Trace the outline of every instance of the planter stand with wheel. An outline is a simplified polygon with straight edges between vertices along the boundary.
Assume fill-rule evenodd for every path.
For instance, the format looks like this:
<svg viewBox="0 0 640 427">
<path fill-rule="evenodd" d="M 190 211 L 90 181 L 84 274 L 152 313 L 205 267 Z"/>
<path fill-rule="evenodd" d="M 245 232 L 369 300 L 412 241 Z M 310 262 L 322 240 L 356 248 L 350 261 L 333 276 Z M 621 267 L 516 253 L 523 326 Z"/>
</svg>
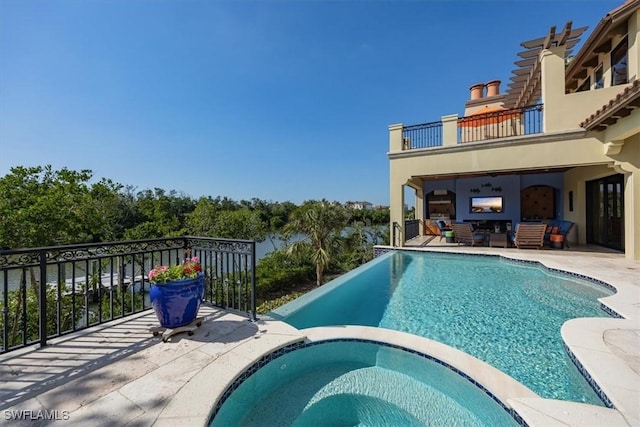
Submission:
<svg viewBox="0 0 640 427">
<path fill-rule="evenodd" d="M 187 332 L 189 336 L 192 336 L 197 328 L 201 326 L 204 319 L 204 317 L 197 317 L 196 319 L 187 325 L 177 327 L 173 328 L 168 328 L 161 326 L 150 327 L 150 330 L 153 334 L 154 337 L 162 334 L 162 342 L 168 342 L 169 338 L 176 334 L 180 333 Z"/>
</svg>

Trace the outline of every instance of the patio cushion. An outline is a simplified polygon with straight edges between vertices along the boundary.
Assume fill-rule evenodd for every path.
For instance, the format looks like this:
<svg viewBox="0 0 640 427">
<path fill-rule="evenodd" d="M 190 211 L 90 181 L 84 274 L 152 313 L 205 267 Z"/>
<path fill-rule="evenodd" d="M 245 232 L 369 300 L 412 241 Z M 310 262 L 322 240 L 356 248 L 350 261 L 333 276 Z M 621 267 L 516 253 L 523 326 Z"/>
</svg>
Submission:
<svg viewBox="0 0 640 427">
<path fill-rule="evenodd" d="M 574 224 L 573 222 L 565 220 L 549 220 L 547 223 L 547 230 L 545 231 L 544 240 L 545 242 L 550 243 L 550 235 L 561 235 L 564 237 L 564 241 L 567 242 L 567 235 L 570 231 Z M 568 244 L 565 245 L 568 247 Z"/>
</svg>

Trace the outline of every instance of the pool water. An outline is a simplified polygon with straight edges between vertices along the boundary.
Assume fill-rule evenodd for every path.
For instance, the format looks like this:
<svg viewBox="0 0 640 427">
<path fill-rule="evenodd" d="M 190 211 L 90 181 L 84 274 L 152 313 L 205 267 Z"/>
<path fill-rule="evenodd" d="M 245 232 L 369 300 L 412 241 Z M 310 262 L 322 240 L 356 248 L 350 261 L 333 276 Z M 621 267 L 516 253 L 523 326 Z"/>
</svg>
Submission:
<svg viewBox="0 0 640 427">
<path fill-rule="evenodd" d="M 210 426 L 315 426 L 320 425 L 387 426 L 498 426 L 518 425 L 506 410 L 485 393 L 466 379 L 432 360 L 403 350 L 374 343 L 349 340 L 320 342 L 289 352 L 271 361 L 247 379 L 230 395 L 212 421 Z"/>
<path fill-rule="evenodd" d="M 522 383 L 542 397 L 604 405 L 568 357 L 560 333 L 562 324 L 569 319 L 581 317 L 607 317 L 597 300 L 614 292 L 591 282 L 552 272 L 536 264 L 516 263 L 497 257 L 431 253 L 395 252 L 348 276 L 345 280 L 330 284 L 274 311 L 273 315 L 298 328 L 347 324 L 377 326 L 410 333 L 436 340 L 459 349 L 496 367 Z"/>
</svg>

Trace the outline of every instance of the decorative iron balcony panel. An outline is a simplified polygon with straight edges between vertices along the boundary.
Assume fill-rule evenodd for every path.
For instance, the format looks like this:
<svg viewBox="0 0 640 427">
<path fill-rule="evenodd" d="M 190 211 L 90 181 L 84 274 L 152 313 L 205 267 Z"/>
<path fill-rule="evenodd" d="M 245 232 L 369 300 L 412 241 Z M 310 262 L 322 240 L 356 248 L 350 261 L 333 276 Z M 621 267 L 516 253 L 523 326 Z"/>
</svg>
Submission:
<svg viewBox="0 0 640 427">
<path fill-rule="evenodd" d="M 543 105 L 540 104 L 521 108 L 504 110 L 502 109 L 497 109 L 487 112 L 483 112 L 468 116 L 458 119 L 458 143 L 474 142 L 486 140 L 534 134 L 542 132 L 542 113 Z"/>
<path fill-rule="evenodd" d="M 256 299 L 255 290 L 255 241 L 190 237 L 177 237 L 105 243 L 81 244 L 30 249 L 0 250 L 0 354 L 34 344 L 45 345 L 49 339 L 150 309 L 149 295 L 150 285 L 147 273 L 157 265 L 179 264 L 187 257 L 199 256 L 206 282 L 204 300 L 222 308 L 243 313 L 255 320 Z"/>
<path fill-rule="evenodd" d="M 442 122 L 434 122 L 404 127 L 402 136 L 403 138 L 403 150 L 406 150 L 442 146 Z"/>
<path fill-rule="evenodd" d="M 404 235 L 405 242 L 410 240 L 419 235 L 419 230 L 420 220 L 418 219 L 415 219 L 411 220 L 405 220 L 405 237 Z"/>
</svg>

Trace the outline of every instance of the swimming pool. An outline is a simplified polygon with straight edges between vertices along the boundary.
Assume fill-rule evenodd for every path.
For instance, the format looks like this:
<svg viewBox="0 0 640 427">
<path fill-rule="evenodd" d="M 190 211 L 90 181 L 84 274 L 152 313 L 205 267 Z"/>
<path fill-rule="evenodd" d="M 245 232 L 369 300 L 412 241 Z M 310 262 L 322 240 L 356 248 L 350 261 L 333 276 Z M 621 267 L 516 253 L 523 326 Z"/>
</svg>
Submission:
<svg viewBox="0 0 640 427">
<path fill-rule="evenodd" d="M 517 424 L 505 409 L 482 390 L 454 371 L 433 360 L 406 350 L 376 342 L 366 342 L 362 340 L 332 340 L 297 345 L 283 351 L 241 383 L 218 410 L 210 424 L 212 427 L 233 425 L 252 426 L 269 426 L 284 425 L 303 426 L 330 425 L 374 425 L 431 426 L 453 425 L 476 426 L 512 426 Z"/>
<path fill-rule="evenodd" d="M 608 317 L 596 299 L 611 295 L 612 291 L 592 282 L 550 271 L 536 263 L 513 262 L 499 257 L 398 251 L 381 257 L 363 268 L 352 272 L 274 311 L 271 315 L 298 328 L 335 325 L 363 325 L 389 328 L 433 339 L 459 349 L 492 365 L 524 384 L 542 397 L 604 405 L 567 355 L 560 333 L 561 325 L 569 319 L 580 317 Z"/>
</svg>

